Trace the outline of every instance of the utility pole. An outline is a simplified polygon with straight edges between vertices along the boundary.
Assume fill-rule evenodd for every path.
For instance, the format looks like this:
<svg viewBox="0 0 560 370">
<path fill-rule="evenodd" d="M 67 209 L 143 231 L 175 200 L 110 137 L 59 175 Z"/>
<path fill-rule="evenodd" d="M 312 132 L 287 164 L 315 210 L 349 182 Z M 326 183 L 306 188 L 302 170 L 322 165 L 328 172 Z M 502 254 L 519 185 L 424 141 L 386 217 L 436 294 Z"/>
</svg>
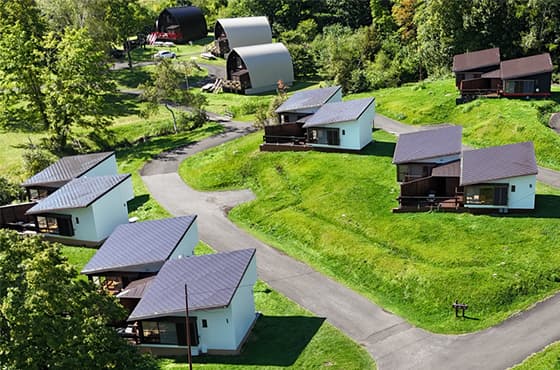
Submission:
<svg viewBox="0 0 560 370">
<path fill-rule="evenodd" d="M 188 295 L 188 290 L 186 282 L 185 285 L 185 296 L 186 318 L 186 326 L 187 344 L 188 350 L 187 355 L 189 367 L 189 370 L 192 370 L 192 362 L 191 347 L 190 326 L 189 314 Z"/>
</svg>

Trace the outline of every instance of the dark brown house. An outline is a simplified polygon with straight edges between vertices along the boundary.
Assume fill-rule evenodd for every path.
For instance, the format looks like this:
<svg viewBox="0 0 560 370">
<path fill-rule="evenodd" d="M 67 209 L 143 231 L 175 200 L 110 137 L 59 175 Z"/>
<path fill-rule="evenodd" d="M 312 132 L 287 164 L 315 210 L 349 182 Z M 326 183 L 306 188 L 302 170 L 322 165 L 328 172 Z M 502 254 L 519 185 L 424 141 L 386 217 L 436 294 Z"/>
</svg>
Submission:
<svg viewBox="0 0 560 370">
<path fill-rule="evenodd" d="M 462 103 L 473 99 L 479 96 L 496 97 L 545 97 L 550 96 L 551 86 L 551 76 L 553 69 L 552 62 L 549 53 L 503 61 L 498 64 L 490 64 L 496 62 L 496 52 L 499 60 L 499 49 L 495 48 L 472 53 L 461 54 L 454 57 L 453 71 L 456 77 L 456 85 L 461 93 L 461 98 L 457 99 L 457 103 Z"/>
<path fill-rule="evenodd" d="M 483 50 L 465 53 L 453 56 L 453 66 L 452 70 L 455 74 L 456 85 L 459 89 L 463 80 L 469 80 L 481 78 L 483 74 L 499 69 L 500 63 L 500 48 L 492 48 Z"/>
<path fill-rule="evenodd" d="M 397 166 L 397 180 L 400 184 L 399 206 L 393 212 L 403 212 L 433 210 L 444 210 L 478 212 L 507 212 L 511 210 L 529 210 L 534 208 L 536 178 L 537 168 L 533 144 L 529 142 L 465 151 L 461 151 L 460 136 L 461 130 L 459 126 L 452 128 L 442 128 L 401 135 L 398 141 L 393 161 Z M 449 153 L 451 148 L 455 153 Z"/>
</svg>

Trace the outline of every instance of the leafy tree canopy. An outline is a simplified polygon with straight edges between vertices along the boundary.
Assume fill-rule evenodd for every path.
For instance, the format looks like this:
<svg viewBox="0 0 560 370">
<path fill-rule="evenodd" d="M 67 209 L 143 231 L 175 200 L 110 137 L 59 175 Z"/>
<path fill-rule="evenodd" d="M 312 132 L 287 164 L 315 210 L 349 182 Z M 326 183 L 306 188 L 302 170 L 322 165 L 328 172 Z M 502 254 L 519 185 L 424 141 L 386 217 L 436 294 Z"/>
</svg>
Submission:
<svg viewBox="0 0 560 370">
<path fill-rule="evenodd" d="M 110 296 L 98 293 L 91 282 L 76 279 L 77 273 L 70 266 L 60 252 L 60 247 L 41 240 L 37 237 L 23 237 L 12 231 L 0 230 L 0 363 L 6 369 L 156 369 L 154 362 L 150 357 L 140 356 L 136 350 L 121 339 L 109 324 L 124 318 L 124 309 Z"/>
</svg>

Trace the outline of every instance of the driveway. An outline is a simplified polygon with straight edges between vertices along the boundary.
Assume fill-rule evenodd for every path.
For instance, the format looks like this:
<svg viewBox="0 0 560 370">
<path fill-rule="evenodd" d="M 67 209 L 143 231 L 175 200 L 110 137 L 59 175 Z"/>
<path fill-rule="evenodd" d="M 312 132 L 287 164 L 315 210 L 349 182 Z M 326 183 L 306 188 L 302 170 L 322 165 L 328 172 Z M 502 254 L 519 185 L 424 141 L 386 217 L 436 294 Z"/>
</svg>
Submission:
<svg viewBox="0 0 560 370">
<path fill-rule="evenodd" d="M 177 174 L 177 168 L 182 160 L 192 154 L 243 135 L 252 130 L 250 125 L 232 122 L 224 122 L 225 131 L 218 135 L 159 156 L 147 164 L 141 172 L 142 178 L 154 198 L 174 216 L 198 214 L 200 238 L 218 251 L 228 251 L 249 247 L 257 249 L 257 266 L 259 278 L 268 283 L 271 287 L 320 317 L 324 317 L 332 324 L 364 347 L 374 358 L 379 369 L 504 369 L 520 362 L 528 356 L 560 338 L 560 295 L 555 296 L 518 315 L 507 320 L 499 325 L 480 332 L 464 335 L 439 335 L 414 327 L 401 318 L 384 310 L 364 297 L 296 260 L 261 242 L 229 221 L 226 213 L 232 206 L 255 198 L 250 191 L 198 192 L 187 186 Z M 377 115 L 376 126 L 398 134 L 418 129 Z M 560 174 L 552 173 L 556 177 L 560 184 Z"/>
</svg>

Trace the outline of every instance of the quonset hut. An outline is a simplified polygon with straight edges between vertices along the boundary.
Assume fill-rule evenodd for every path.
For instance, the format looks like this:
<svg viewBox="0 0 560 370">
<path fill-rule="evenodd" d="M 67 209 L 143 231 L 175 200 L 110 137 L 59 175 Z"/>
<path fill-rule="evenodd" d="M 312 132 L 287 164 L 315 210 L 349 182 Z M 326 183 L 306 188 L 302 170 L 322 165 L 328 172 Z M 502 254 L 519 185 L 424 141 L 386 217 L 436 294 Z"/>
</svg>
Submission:
<svg viewBox="0 0 560 370">
<path fill-rule="evenodd" d="M 294 80 L 293 66 L 291 57 L 287 48 L 281 43 L 271 43 L 267 44 L 248 46 L 236 48 L 231 51 L 228 56 L 226 65 L 227 79 L 224 83 L 224 90 L 244 94 L 257 94 L 263 92 L 272 91 L 276 89 L 280 80 L 287 85 L 291 85 Z"/>
<path fill-rule="evenodd" d="M 178 43 L 184 43 L 201 39 L 207 36 L 207 25 L 201 9 L 193 6 L 185 6 L 183 7 L 172 7 L 164 9 L 160 14 L 156 22 L 156 35 L 158 40 L 169 40 Z"/>
<path fill-rule="evenodd" d="M 215 39 L 216 55 L 222 57 L 228 54 L 234 48 L 246 46 L 272 43 L 272 37 L 271 28 L 267 18 L 263 16 L 257 17 L 245 17 L 218 19 L 215 24 L 214 31 Z"/>
</svg>

